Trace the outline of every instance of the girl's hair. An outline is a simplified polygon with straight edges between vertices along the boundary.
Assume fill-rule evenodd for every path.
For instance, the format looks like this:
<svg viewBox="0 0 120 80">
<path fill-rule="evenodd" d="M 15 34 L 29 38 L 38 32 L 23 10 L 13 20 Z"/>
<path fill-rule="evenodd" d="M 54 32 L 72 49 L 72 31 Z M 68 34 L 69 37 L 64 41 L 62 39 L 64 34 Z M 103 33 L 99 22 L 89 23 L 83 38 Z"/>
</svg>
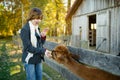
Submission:
<svg viewBox="0 0 120 80">
<path fill-rule="evenodd" d="M 34 19 L 41 19 L 41 21 L 43 17 L 42 12 L 39 8 L 32 8 L 30 11 L 29 16 L 28 14 L 27 22 Z"/>
</svg>

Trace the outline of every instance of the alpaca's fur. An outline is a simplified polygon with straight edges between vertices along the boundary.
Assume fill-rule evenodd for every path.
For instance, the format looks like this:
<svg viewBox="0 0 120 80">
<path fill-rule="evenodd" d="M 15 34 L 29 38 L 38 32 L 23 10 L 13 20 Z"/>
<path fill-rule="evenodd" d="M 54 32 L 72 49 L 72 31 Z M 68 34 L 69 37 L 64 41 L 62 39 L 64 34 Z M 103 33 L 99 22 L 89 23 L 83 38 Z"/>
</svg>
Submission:
<svg viewBox="0 0 120 80">
<path fill-rule="evenodd" d="M 55 60 L 59 63 L 63 64 L 70 70 L 75 74 L 80 77 L 81 77 L 86 80 L 120 80 L 120 76 L 113 75 L 109 73 L 102 70 L 86 66 L 86 65 L 81 64 L 74 60 L 74 58 L 75 60 L 76 54 L 75 56 L 69 52 L 69 51 L 66 46 L 62 45 L 57 45 L 59 46 L 56 46 L 52 54 L 53 59 Z M 77 60 L 79 57 L 76 58 Z"/>
</svg>

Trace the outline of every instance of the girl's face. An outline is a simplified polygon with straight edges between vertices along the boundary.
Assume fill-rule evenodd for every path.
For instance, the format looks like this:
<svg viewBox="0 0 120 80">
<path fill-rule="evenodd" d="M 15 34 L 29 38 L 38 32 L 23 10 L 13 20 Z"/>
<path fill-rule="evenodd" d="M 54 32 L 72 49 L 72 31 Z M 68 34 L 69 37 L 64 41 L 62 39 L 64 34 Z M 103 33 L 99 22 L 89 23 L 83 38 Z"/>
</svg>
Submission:
<svg viewBox="0 0 120 80">
<path fill-rule="evenodd" d="M 41 19 L 34 19 L 31 21 L 34 26 L 38 26 L 41 21 Z"/>
</svg>

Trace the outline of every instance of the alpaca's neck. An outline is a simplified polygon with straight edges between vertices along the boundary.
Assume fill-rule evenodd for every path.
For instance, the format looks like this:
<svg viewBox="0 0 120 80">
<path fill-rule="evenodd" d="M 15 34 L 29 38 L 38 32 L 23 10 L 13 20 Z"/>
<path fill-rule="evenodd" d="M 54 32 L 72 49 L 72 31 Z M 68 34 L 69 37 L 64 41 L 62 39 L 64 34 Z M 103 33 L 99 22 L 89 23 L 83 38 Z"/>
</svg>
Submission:
<svg viewBox="0 0 120 80">
<path fill-rule="evenodd" d="M 76 61 L 72 59 L 68 59 L 70 60 L 65 64 L 63 64 L 67 67 L 74 73 L 78 76 L 84 77 L 82 76 L 86 75 L 83 73 L 86 71 L 83 71 L 83 66 L 82 66 Z M 86 78 L 85 80 L 87 80 Z M 87 68 L 87 70 L 88 70 L 88 69 Z"/>
<path fill-rule="evenodd" d="M 90 68 L 86 66 L 79 63 L 71 58 L 69 58 L 69 61 L 67 63 L 63 64 L 67 67 L 74 73 L 78 76 L 85 79 L 86 80 L 120 80 L 120 77 L 116 76 L 111 74 L 98 69 L 92 68 Z"/>
</svg>

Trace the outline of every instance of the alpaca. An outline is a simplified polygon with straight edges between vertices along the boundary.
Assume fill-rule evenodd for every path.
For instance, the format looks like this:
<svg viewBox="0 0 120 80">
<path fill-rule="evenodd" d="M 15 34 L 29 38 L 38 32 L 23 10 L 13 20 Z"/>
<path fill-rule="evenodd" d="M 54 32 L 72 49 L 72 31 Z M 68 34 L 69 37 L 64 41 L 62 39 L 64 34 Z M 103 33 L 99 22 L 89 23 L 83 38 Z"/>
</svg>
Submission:
<svg viewBox="0 0 120 80">
<path fill-rule="evenodd" d="M 83 78 L 85 80 L 120 80 L 120 76 L 114 75 L 110 73 L 104 71 L 96 68 L 89 67 L 85 65 L 79 63 L 75 60 L 77 60 L 80 58 L 78 56 L 70 53 L 66 46 L 62 45 L 57 45 L 59 46 L 56 46 L 54 50 L 52 52 L 52 58 L 59 63 L 64 65 L 65 66 L 75 74 L 79 77 Z"/>
</svg>

